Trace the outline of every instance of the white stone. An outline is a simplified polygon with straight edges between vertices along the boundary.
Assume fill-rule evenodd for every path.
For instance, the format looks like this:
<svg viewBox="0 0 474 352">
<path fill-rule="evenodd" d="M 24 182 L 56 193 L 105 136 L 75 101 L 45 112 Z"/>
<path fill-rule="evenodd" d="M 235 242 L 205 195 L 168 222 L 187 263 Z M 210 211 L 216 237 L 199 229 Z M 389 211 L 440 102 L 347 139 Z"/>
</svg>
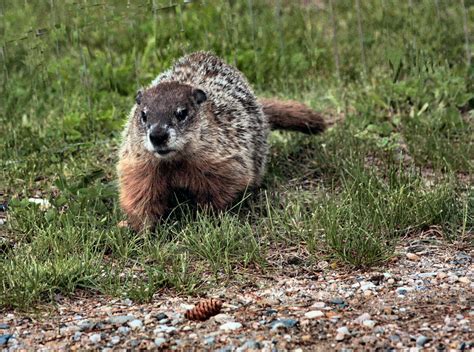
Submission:
<svg viewBox="0 0 474 352">
<path fill-rule="evenodd" d="M 315 302 L 312 306 L 312 307 L 320 309 L 325 308 L 326 306 L 325 302 Z"/>
<path fill-rule="evenodd" d="M 221 313 L 214 316 L 214 320 L 217 322 L 222 324 L 233 320 L 233 317 L 227 314 Z"/>
<path fill-rule="evenodd" d="M 369 328 L 373 328 L 376 324 L 377 323 L 373 320 L 368 319 L 368 320 L 363 321 L 362 324 L 362 325 L 367 327 Z"/>
<path fill-rule="evenodd" d="M 137 319 L 130 321 L 127 323 L 132 330 L 137 330 L 142 328 L 143 326 L 143 324 L 141 320 Z"/>
<path fill-rule="evenodd" d="M 457 280 L 460 282 L 465 284 L 469 284 L 471 282 L 469 278 L 467 277 L 461 277 Z"/>
<path fill-rule="evenodd" d="M 224 324 L 223 323 L 220 327 L 220 331 L 221 330 L 227 331 L 240 329 L 242 326 L 242 324 L 238 322 L 228 322 Z"/>
<path fill-rule="evenodd" d="M 99 334 L 94 334 L 89 337 L 89 338 L 92 343 L 97 343 L 101 341 L 101 335 Z"/>
<path fill-rule="evenodd" d="M 371 318 L 370 314 L 366 313 L 363 313 L 363 314 L 359 316 L 359 317 L 354 320 L 354 322 L 358 324 L 362 324 L 365 321 L 370 319 Z"/>
<path fill-rule="evenodd" d="M 338 327 L 337 332 L 341 334 L 348 335 L 350 334 L 349 329 L 345 326 L 339 328 Z"/>
<path fill-rule="evenodd" d="M 51 207 L 51 203 L 46 199 L 36 198 L 29 198 L 28 201 L 32 203 L 40 205 L 39 206 L 40 210 L 46 210 L 50 208 Z"/>
<path fill-rule="evenodd" d="M 166 341 L 166 339 L 162 338 L 156 338 L 154 341 L 155 345 L 158 347 L 165 343 Z"/>
<path fill-rule="evenodd" d="M 374 283 L 370 282 L 363 282 L 359 283 L 361 284 L 361 290 L 364 291 L 372 289 L 375 289 L 376 287 L 376 285 Z"/>
<path fill-rule="evenodd" d="M 322 311 L 318 310 L 313 310 L 315 311 L 310 311 L 306 313 L 305 312 L 305 317 L 309 318 L 310 319 L 319 318 L 324 316 L 324 313 Z"/>
</svg>

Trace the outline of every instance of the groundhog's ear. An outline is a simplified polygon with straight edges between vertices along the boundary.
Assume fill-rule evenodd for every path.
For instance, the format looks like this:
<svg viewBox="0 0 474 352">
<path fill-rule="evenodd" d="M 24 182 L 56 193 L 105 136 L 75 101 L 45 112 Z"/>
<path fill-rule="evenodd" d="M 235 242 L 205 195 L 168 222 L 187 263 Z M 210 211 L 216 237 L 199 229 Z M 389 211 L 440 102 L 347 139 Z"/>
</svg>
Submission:
<svg viewBox="0 0 474 352">
<path fill-rule="evenodd" d="M 194 89 L 192 93 L 197 103 L 200 104 L 207 100 L 207 96 L 205 92 L 200 89 Z"/>
<path fill-rule="evenodd" d="M 142 96 L 143 94 L 142 90 L 138 90 L 136 94 L 135 100 L 137 105 L 140 105 L 141 103 Z"/>
</svg>

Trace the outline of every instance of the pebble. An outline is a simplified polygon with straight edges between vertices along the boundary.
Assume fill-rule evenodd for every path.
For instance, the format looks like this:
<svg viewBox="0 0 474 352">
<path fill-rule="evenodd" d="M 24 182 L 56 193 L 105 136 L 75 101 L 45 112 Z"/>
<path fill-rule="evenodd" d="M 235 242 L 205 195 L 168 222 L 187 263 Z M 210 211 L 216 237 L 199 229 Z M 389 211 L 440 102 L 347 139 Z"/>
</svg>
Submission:
<svg viewBox="0 0 474 352">
<path fill-rule="evenodd" d="M 363 291 L 363 295 L 366 297 L 369 297 L 373 295 L 374 293 L 370 290 L 365 290 L 367 291 Z"/>
<path fill-rule="evenodd" d="M 417 255 L 413 253 L 407 253 L 406 256 L 409 260 L 415 261 L 419 261 L 420 259 L 421 258 Z"/>
<path fill-rule="evenodd" d="M 368 320 L 363 321 L 362 325 L 363 325 L 367 327 L 373 329 L 376 324 L 377 323 L 373 320 L 368 319 Z"/>
<path fill-rule="evenodd" d="M 416 274 L 417 277 L 422 278 L 429 278 L 437 276 L 438 273 L 436 272 L 426 272 L 424 273 L 420 273 Z"/>
<path fill-rule="evenodd" d="M 122 326 L 117 329 L 118 334 L 119 333 L 125 335 L 129 333 L 130 329 L 131 328 L 124 326 Z"/>
<path fill-rule="evenodd" d="M 403 296 L 407 294 L 409 291 L 413 290 L 412 288 L 408 287 L 399 287 L 396 289 L 396 293 Z"/>
<path fill-rule="evenodd" d="M 346 335 L 342 333 L 337 333 L 335 338 L 337 342 L 338 341 L 341 341 L 345 339 Z"/>
<path fill-rule="evenodd" d="M 310 319 L 319 318 L 324 316 L 324 314 L 323 312 L 318 310 L 313 310 L 315 311 L 310 311 L 306 313 L 305 312 L 305 317 Z"/>
<path fill-rule="evenodd" d="M 6 345 L 8 342 L 13 336 L 12 334 L 3 334 L 5 335 L 0 335 L 0 346 Z"/>
<path fill-rule="evenodd" d="M 366 313 L 363 313 L 363 314 L 359 316 L 359 317 L 354 320 L 354 322 L 358 324 L 362 324 L 365 321 L 370 319 L 371 318 L 370 314 Z"/>
<path fill-rule="evenodd" d="M 339 328 L 338 327 L 337 332 L 345 335 L 350 335 L 350 333 L 349 329 L 345 326 Z"/>
<path fill-rule="evenodd" d="M 331 304 L 338 306 L 338 308 L 344 308 L 348 306 L 348 305 L 344 300 L 344 299 L 337 297 L 339 298 L 335 298 L 330 301 Z"/>
<path fill-rule="evenodd" d="M 128 305 L 126 306 L 131 306 L 133 303 L 133 301 L 128 298 L 127 298 L 123 300 L 123 304 Z"/>
<path fill-rule="evenodd" d="M 298 321 L 293 319 L 279 319 L 272 322 L 271 325 L 272 330 L 276 330 L 282 327 L 285 328 L 291 328 L 295 327 L 298 323 Z"/>
<path fill-rule="evenodd" d="M 154 330 L 154 334 L 156 335 L 163 332 L 166 333 L 170 333 L 176 331 L 176 327 L 165 325 L 160 325 Z M 184 328 L 183 329 L 184 331 Z"/>
<path fill-rule="evenodd" d="M 120 336 L 116 335 L 112 336 L 112 337 L 110 342 L 114 345 L 118 344 L 120 341 Z"/>
<path fill-rule="evenodd" d="M 277 314 L 278 312 L 277 310 L 273 309 L 267 309 L 265 313 L 265 315 L 269 316 L 272 315 Z"/>
<path fill-rule="evenodd" d="M 254 340 L 248 340 L 235 351 L 239 352 L 243 352 L 249 350 L 260 350 L 262 347 L 260 343 Z"/>
<path fill-rule="evenodd" d="M 326 306 L 325 302 L 315 302 L 312 306 L 312 307 L 320 309 L 325 308 Z"/>
<path fill-rule="evenodd" d="M 460 282 L 464 284 L 470 284 L 471 281 L 470 280 L 468 277 L 461 277 L 457 280 Z"/>
<path fill-rule="evenodd" d="M 79 323 L 78 326 L 81 331 L 85 331 L 90 330 L 96 325 L 88 320 L 84 320 Z"/>
<path fill-rule="evenodd" d="M 162 313 L 158 313 L 155 317 L 158 321 L 160 321 L 164 319 L 168 319 L 168 317 L 165 313 L 161 312 Z"/>
<path fill-rule="evenodd" d="M 8 324 L 2 323 L 0 323 L 0 329 L 9 329 L 10 328 Z"/>
<path fill-rule="evenodd" d="M 75 333 L 72 338 L 73 341 L 79 341 L 81 338 L 82 334 L 83 333 L 78 331 L 76 332 Z"/>
<path fill-rule="evenodd" d="M 365 291 L 376 288 L 376 285 L 374 283 L 370 282 L 361 282 L 361 287 L 360 287 L 362 291 Z"/>
<path fill-rule="evenodd" d="M 127 323 L 129 327 L 133 330 L 137 330 L 142 328 L 143 326 L 143 322 L 141 320 L 137 319 L 130 321 Z"/>
<path fill-rule="evenodd" d="M 228 322 L 224 324 L 223 323 L 220 327 L 220 330 L 228 331 L 231 330 L 236 330 L 241 328 L 242 326 L 242 324 L 238 322 Z"/>
<path fill-rule="evenodd" d="M 430 341 L 431 339 L 423 335 L 420 335 L 416 340 L 416 345 L 420 347 L 423 347 L 426 343 Z"/>
<path fill-rule="evenodd" d="M 399 335 L 390 335 L 389 337 L 390 341 L 394 342 L 398 342 L 402 340 L 401 339 Z"/>
<path fill-rule="evenodd" d="M 117 325 L 122 325 L 130 321 L 135 320 L 135 317 L 132 315 L 123 315 L 119 316 L 114 316 L 109 318 L 109 323 Z"/>
<path fill-rule="evenodd" d="M 437 274 L 437 278 L 439 279 L 443 279 L 447 277 L 448 275 L 444 272 L 440 272 Z"/>
<path fill-rule="evenodd" d="M 158 347 L 159 347 L 163 344 L 166 343 L 166 339 L 164 338 L 155 338 L 154 340 L 154 344 Z"/>
<path fill-rule="evenodd" d="M 211 336 L 207 337 L 205 337 L 204 340 L 205 344 L 210 345 L 214 345 L 215 343 L 215 337 Z"/>
<path fill-rule="evenodd" d="M 233 320 L 235 318 L 227 314 L 221 313 L 214 316 L 214 320 L 218 323 L 222 324 Z"/>
<path fill-rule="evenodd" d="M 92 334 L 89 338 L 89 340 L 93 343 L 97 343 L 101 341 L 101 335 L 99 334 Z"/>
</svg>

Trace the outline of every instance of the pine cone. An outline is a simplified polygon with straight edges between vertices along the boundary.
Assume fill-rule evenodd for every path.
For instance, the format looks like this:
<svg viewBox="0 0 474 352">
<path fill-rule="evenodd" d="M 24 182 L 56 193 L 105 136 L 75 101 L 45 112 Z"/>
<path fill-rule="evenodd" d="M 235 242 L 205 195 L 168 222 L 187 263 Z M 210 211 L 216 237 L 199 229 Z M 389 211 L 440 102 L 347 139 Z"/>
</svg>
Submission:
<svg viewBox="0 0 474 352">
<path fill-rule="evenodd" d="M 190 320 L 195 320 L 202 321 L 206 320 L 215 315 L 219 313 L 222 307 L 222 301 L 215 299 L 208 299 L 200 302 L 192 309 L 185 312 L 185 317 Z"/>
</svg>

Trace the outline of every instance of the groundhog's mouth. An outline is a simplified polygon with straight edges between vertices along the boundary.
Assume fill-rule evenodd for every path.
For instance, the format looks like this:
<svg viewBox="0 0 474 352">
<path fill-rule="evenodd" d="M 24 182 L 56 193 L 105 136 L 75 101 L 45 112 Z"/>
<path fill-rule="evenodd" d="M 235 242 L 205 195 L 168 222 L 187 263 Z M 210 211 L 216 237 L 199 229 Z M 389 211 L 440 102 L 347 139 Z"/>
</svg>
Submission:
<svg viewBox="0 0 474 352">
<path fill-rule="evenodd" d="M 171 149 L 163 149 L 159 150 L 156 150 L 155 153 L 161 156 L 164 156 L 169 154 L 173 152 L 175 152 L 175 150 Z"/>
</svg>

